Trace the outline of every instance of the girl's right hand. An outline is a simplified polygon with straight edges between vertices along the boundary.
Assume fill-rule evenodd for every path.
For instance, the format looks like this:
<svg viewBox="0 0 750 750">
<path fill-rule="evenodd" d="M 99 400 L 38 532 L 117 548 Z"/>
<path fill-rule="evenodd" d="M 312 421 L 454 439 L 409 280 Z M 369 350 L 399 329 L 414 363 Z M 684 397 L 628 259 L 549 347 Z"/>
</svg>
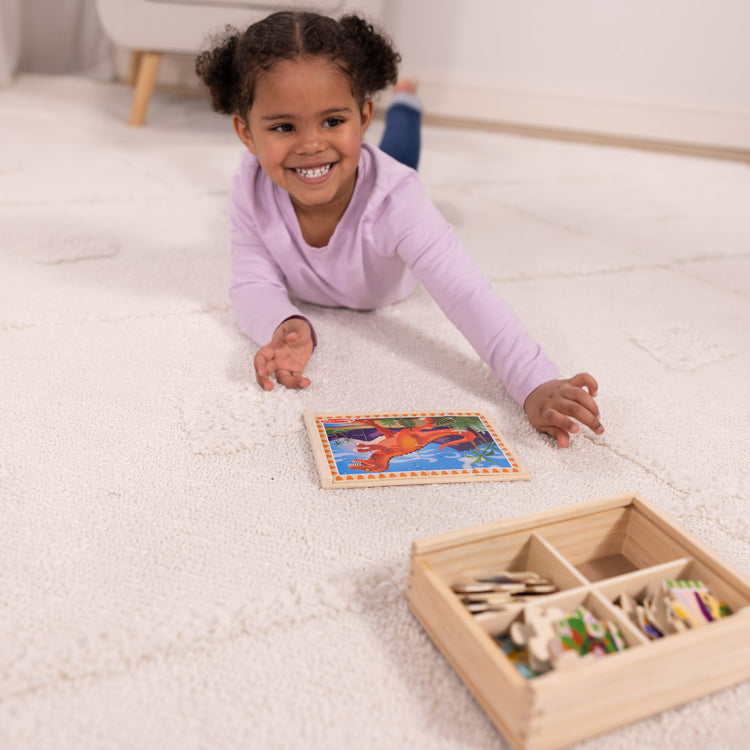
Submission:
<svg viewBox="0 0 750 750">
<path fill-rule="evenodd" d="M 570 435 L 579 432 L 579 425 L 573 420 L 577 420 L 588 427 L 598 436 L 605 432 L 599 418 L 599 409 L 594 399 L 598 392 L 598 383 L 589 373 L 579 373 L 571 378 L 552 380 L 539 386 L 527 397 L 524 407 L 530 422 L 536 429 L 553 437 L 561 448 L 568 447 L 570 440 Z"/>
<path fill-rule="evenodd" d="M 273 389 L 272 375 L 282 386 L 293 389 L 304 388 L 310 384 L 310 380 L 302 375 L 313 350 L 313 342 L 310 324 L 304 318 L 292 317 L 281 323 L 274 332 L 271 342 L 260 348 L 253 360 L 257 383 L 268 392 Z"/>
</svg>

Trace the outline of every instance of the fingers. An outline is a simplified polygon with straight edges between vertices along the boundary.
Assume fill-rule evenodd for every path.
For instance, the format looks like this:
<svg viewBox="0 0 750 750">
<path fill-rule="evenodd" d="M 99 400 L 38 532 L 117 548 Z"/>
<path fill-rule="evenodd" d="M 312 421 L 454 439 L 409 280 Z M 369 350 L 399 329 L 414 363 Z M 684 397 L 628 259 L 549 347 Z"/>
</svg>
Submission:
<svg viewBox="0 0 750 750">
<path fill-rule="evenodd" d="M 288 370 L 278 369 L 270 373 L 265 367 L 260 367 L 256 366 L 255 370 L 257 383 L 263 388 L 268 391 L 273 390 L 273 382 L 270 375 L 273 375 L 278 383 L 283 386 L 290 389 L 299 389 L 304 388 L 310 385 L 310 379 L 304 376 L 299 372 L 291 372 Z"/>
<path fill-rule="evenodd" d="M 273 362 L 273 351 L 268 347 L 262 347 L 256 354 L 254 361 L 254 367 L 257 383 L 263 388 L 268 391 L 273 390 L 273 384 L 270 377 L 270 372 L 272 371 L 269 367 L 269 361 Z"/>
<path fill-rule="evenodd" d="M 569 446 L 570 440 L 570 436 L 568 432 L 564 430 L 555 430 L 553 427 L 552 435 L 557 441 L 559 448 L 565 448 Z"/>
<path fill-rule="evenodd" d="M 298 342 L 300 338 L 300 334 L 296 328 L 288 324 L 284 324 L 282 331 L 282 338 L 283 342 L 289 346 L 293 347 Z"/>
<path fill-rule="evenodd" d="M 257 353 L 254 359 L 254 366 L 257 383 L 267 391 L 271 391 L 274 386 L 271 378 L 274 377 L 279 384 L 291 389 L 298 389 L 307 387 L 311 381 L 300 372 L 277 367 L 272 347 L 263 347 Z"/>
<path fill-rule="evenodd" d="M 554 438 L 560 448 L 567 448 L 570 442 L 570 434 L 565 430 L 550 426 L 536 429 Z"/>
<path fill-rule="evenodd" d="M 571 438 L 571 434 L 575 434 L 580 428 L 575 423 L 571 423 L 572 429 L 569 430 L 552 426 L 545 428 L 541 428 L 540 431 L 550 435 L 557 443 L 560 448 L 567 448 L 570 444 Z"/>
<path fill-rule="evenodd" d="M 594 377 L 587 373 L 579 373 L 569 379 L 569 383 L 574 386 L 581 388 L 585 387 L 591 395 L 595 397 L 598 392 L 598 384 Z"/>
<path fill-rule="evenodd" d="M 545 426 L 543 430 L 556 439 L 560 447 L 566 447 L 569 443 L 569 436 L 580 431 L 579 425 L 561 411 L 553 408 L 549 408 L 541 415 Z"/>
<path fill-rule="evenodd" d="M 290 389 L 299 389 L 307 387 L 311 382 L 308 378 L 303 376 L 301 372 L 294 372 L 287 370 L 279 369 L 275 371 L 275 376 L 278 383 Z"/>
<path fill-rule="evenodd" d="M 601 434 L 605 431 L 599 419 L 599 410 L 594 397 L 599 387 L 594 378 L 586 373 L 580 373 L 572 378 L 561 388 L 559 401 L 553 406 L 565 415 L 574 419 L 588 427 L 596 434 Z M 584 384 L 588 390 L 583 389 Z"/>
<path fill-rule="evenodd" d="M 579 389 L 568 398 L 561 402 L 557 407 L 565 416 L 574 419 L 592 430 L 595 434 L 599 434 L 603 433 L 604 429 L 599 419 L 599 413 L 597 405 L 593 400 L 586 392 Z"/>
</svg>

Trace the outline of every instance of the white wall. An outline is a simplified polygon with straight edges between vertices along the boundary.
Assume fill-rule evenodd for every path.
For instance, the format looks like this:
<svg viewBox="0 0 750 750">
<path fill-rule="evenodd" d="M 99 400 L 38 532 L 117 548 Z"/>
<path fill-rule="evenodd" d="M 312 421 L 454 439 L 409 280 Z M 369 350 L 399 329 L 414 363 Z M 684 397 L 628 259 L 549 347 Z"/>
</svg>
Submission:
<svg viewBox="0 0 750 750">
<path fill-rule="evenodd" d="M 746 0 L 384 0 L 381 22 L 402 52 L 404 74 L 419 77 L 426 113 L 439 116 L 750 151 L 750 2 Z M 160 74 L 160 83 L 196 86 L 192 61 L 177 57 L 165 59 Z M 118 71 L 127 71 L 127 57 L 119 53 Z"/>
<path fill-rule="evenodd" d="M 0 0 L 0 85 L 10 84 L 16 72 L 27 72 L 45 74 L 81 75 L 110 80 L 114 71 L 111 45 L 100 25 L 94 0 Z"/>
<path fill-rule="evenodd" d="M 467 118 L 750 150 L 750 2 L 739 0 L 387 0 L 382 21 L 403 54 L 404 71 L 420 78 L 427 113 Z"/>
</svg>

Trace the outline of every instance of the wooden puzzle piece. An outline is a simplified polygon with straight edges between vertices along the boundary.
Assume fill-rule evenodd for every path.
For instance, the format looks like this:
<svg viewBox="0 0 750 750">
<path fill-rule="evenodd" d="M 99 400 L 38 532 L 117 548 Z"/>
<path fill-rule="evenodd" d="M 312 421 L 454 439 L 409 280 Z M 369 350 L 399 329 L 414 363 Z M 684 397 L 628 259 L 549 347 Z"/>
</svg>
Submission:
<svg viewBox="0 0 750 750">
<path fill-rule="evenodd" d="M 564 614 L 559 608 L 551 607 L 546 609 L 528 608 L 525 625 L 517 621 L 511 625 L 510 636 L 516 645 L 527 650 L 531 668 L 541 674 L 552 669 L 566 669 L 580 666 L 585 660 L 624 650 L 627 645 L 620 629 L 614 621 L 600 620 L 582 605 L 572 614 Z"/>
<path fill-rule="evenodd" d="M 717 599 L 702 581 L 688 580 L 666 580 L 666 592 L 674 602 L 679 602 L 688 612 L 688 623 L 695 627 L 724 617 L 731 613 L 728 607 L 722 602 Z"/>
<path fill-rule="evenodd" d="M 525 601 L 526 597 L 535 597 L 556 592 L 558 587 L 550 580 L 532 571 L 497 571 L 489 572 L 485 571 L 468 574 L 454 583 L 451 588 L 473 614 L 495 611 L 501 611 L 511 604 Z"/>
<path fill-rule="evenodd" d="M 652 640 L 662 637 L 663 633 L 654 622 L 650 619 L 645 606 L 628 594 L 622 593 L 616 602 L 628 616 L 631 621 L 636 625 Z"/>
<path fill-rule="evenodd" d="M 709 592 L 700 592 L 696 594 L 705 617 L 708 621 L 712 621 L 720 619 L 730 613 L 727 607 Z"/>
<path fill-rule="evenodd" d="M 529 679 L 538 676 L 538 673 L 533 671 L 529 663 L 529 658 L 528 653 L 525 648 L 515 644 L 512 638 L 508 635 L 497 635 L 495 639 L 503 652 L 514 665 L 524 678 Z"/>
<path fill-rule="evenodd" d="M 533 671 L 540 673 L 548 671 L 552 668 L 552 655 L 550 651 L 550 646 L 557 638 L 554 623 L 564 617 L 564 613 L 559 609 L 552 607 L 545 609 L 530 608 L 526 611 L 526 620 L 525 625 L 517 621 L 511 625 L 510 634 L 515 644 L 526 649 L 529 656 L 529 663 Z"/>
<path fill-rule="evenodd" d="M 627 594 L 622 594 L 617 601 L 619 605 L 647 636 L 652 639 L 698 627 L 731 614 L 731 610 L 722 602 L 714 596 L 705 583 L 699 580 L 681 579 L 663 579 L 657 587 L 651 588 L 640 603 Z"/>
<path fill-rule="evenodd" d="M 626 643 L 620 629 L 614 621 L 598 619 L 594 614 L 582 605 L 572 615 L 568 615 L 556 623 L 556 627 L 559 645 L 562 649 L 574 651 L 583 656 L 590 654 L 599 656 L 620 651 L 626 649 Z M 554 643 L 552 648 L 553 654 L 559 651 L 558 646 Z"/>
</svg>

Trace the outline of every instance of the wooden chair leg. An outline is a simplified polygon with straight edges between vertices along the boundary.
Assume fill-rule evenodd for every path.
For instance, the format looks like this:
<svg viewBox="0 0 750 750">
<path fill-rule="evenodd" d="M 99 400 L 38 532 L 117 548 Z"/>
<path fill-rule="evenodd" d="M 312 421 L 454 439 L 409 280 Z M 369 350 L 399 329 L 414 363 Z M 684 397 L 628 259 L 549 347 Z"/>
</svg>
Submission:
<svg viewBox="0 0 750 750">
<path fill-rule="evenodd" d="M 141 126 L 145 120 L 146 112 L 155 86 L 157 75 L 162 56 L 161 53 L 143 52 L 139 63 L 134 95 L 129 122 L 130 125 Z"/>
<path fill-rule="evenodd" d="M 131 54 L 129 71 L 127 81 L 130 86 L 135 86 L 143 53 L 140 51 L 133 51 Z"/>
</svg>

